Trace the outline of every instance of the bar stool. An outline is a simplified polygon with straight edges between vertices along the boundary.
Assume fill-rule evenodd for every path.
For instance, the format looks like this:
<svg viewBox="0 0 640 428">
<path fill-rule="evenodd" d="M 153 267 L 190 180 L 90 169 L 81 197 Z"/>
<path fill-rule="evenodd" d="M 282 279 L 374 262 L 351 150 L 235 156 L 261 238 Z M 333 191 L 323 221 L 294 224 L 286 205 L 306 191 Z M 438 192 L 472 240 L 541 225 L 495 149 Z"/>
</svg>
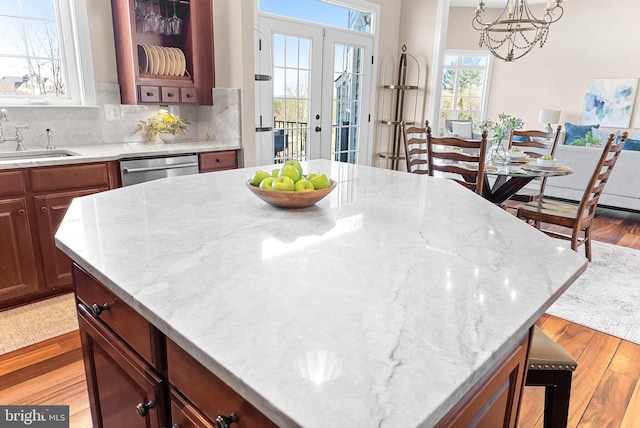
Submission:
<svg viewBox="0 0 640 428">
<path fill-rule="evenodd" d="M 525 386 L 545 386 L 544 419 L 544 428 L 566 428 L 568 419 L 569 404 L 573 371 L 577 368 L 577 363 L 568 352 L 548 336 L 539 328 L 535 326 L 528 359 L 528 369 Z"/>
</svg>

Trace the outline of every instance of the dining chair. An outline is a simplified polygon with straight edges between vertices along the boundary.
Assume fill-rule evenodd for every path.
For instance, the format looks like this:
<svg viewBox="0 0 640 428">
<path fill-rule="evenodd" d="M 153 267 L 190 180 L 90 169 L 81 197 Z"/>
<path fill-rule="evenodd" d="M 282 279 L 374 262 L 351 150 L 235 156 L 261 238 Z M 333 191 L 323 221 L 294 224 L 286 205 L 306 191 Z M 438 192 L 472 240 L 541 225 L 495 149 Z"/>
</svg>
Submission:
<svg viewBox="0 0 640 428">
<path fill-rule="evenodd" d="M 534 326 L 527 363 L 528 368 L 525 382 L 526 386 L 545 386 L 544 417 L 543 428 L 549 428 L 566 427 L 567 425 L 573 371 L 577 368 L 577 362 L 565 349 L 542 331 L 538 326 Z"/>
<path fill-rule="evenodd" d="M 434 176 L 437 171 L 445 177 L 452 179 L 478 194 L 482 195 L 484 176 L 487 141 L 487 131 L 483 132 L 480 140 L 468 140 L 455 137 L 433 137 L 427 121 L 427 154 L 428 172 L 430 176 Z"/>
<path fill-rule="evenodd" d="M 407 171 L 412 173 L 421 174 L 428 174 L 426 139 L 426 130 L 428 126 L 428 121 L 425 121 L 425 127 L 408 126 L 403 122 L 401 126 L 403 138 Z"/>
<path fill-rule="evenodd" d="M 543 198 L 516 206 L 516 216 L 526 221 L 550 236 L 571 241 L 571 249 L 576 251 L 579 245 L 585 245 L 585 254 L 590 262 L 592 258 L 591 249 L 591 227 L 599 199 L 618 159 L 625 143 L 627 136 L 626 131 L 615 145 L 615 134 L 610 135 L 598 163 L 578 205 Z M 542 223 L 561 226 L 572 229 L 570 234 L 547 229 L 541 229 Z"/>
<path fill-rule="evenodd" d="M 555 132 L 548 133 L 544 131 L 534 130 L 526 130 L 524 131 L 514 130 L 510 133 L 508 147 L 510 151 L 514 147 L 519 147 L 528 156 L 532 158 L 537 158 L 547 154 L 554 156 L 558 143 L 562 127 L 560 124 Z M 522 190 L 510 197 L 511 201 L 527 202 L 540 199 L 544 193 L 547 177 L 536 179 L 531 183 L 538 184 L 535 186 L 531 186 Z"/>
</svg>

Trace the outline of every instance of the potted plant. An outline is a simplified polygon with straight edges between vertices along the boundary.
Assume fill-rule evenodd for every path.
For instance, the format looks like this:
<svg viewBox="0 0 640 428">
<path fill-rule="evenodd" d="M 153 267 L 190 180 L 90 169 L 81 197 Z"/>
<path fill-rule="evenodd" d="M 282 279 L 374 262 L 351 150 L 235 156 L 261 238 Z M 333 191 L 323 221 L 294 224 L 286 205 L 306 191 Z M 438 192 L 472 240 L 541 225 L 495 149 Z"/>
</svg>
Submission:
<svg viewBox="0 0 640 428">
<path fill-rule="evenodd" d="M 509 152 L 503 141 L 506 137 L 508 137 L 512 130 L 521 129 L 524 124 L 523 119 L 502 113 L 498 115 L 499 120 L 495 122 L 488 120 L 479 125 L 479 129 L 482 131 L 486 131 L 494 143 L 489 153 L 488 158 L 490 162 L 499 162 L 505 164 L 510 160 Z"/>
<path fill-rule="evenodd" d="M 189 121 L 178 116 L 174 116 L 164 109 L 160 109 L 156 115 L 146 120 L 140 120 L 136 128 L 136 132 L 142 133 L 149 142 L 156 142 L 156 136 L 159 136 L 162 141 L 166 142 L 175 139 L 175 135 L 184 134 L 186 132 Z"/>
</svg>

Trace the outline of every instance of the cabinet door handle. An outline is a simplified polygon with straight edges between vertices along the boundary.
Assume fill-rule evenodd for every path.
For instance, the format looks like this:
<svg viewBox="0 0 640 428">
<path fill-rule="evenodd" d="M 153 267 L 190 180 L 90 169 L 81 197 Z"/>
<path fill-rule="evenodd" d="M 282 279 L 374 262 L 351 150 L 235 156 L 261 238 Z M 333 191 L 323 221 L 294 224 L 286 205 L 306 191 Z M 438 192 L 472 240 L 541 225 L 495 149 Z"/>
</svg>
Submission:
<svg viewBox="0 0 640 428">
<path fill-rule="evenodd" d="M 155 402 L 150 400 L 147 404 L 139 403 L 136 406 L 136 410 L 137 414 L 141 417 L 145 417 L 148 413 L 148 410 L 151 409 L 155 408 Z"/>
<path fill-rule="evenodd" d="M 220 415 L 217 416 L 214 422 L 216 428 L 229 428 L 229 426 L 235 422 L 239 421 L 239 419 L 238 415 L 234 412 L 235 413 L 231 413 L 231 415 L 227 417 Z"/>
<path fill-rule="evenodd" d="M 18 214 L 21 215 L 25 215 L 25 211 L 24 209 L 20 209 L 19 211 L 18 209 Z"/>
<path fill-rule="evenodd" d="M 48 210 L 48 208 L 44 206 L 40 208 L 41 210 L 41 212 L 46 213 Z"/>
<path fill-rule="evenodd" d="M 97 317 L 98 316 L 104 311 L 110 309 L 109 305 L 106 303 L 102 304 L 104 305 L 93 304 L 91 308 L 92 310 L 93 315 Z"/>
</svg>

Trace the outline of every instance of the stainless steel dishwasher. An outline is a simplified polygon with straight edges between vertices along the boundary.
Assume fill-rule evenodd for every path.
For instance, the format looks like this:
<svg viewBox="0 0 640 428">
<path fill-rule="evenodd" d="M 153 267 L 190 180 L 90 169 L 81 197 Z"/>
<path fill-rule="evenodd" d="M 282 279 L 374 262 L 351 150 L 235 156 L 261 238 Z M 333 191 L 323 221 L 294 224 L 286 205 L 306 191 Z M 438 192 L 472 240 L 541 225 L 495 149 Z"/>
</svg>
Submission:
<svg viewBox="0 0 640 428">
<path fill-rule="evenodd" d="M 122 186 L 126 186 L 158 179 L 163 178 L 180 176 L 193 174 L 197 174 L 199 169 L 198 156 L 197 154 L 144 157 L 124 159 L 120 161 L 120 166 Z"/>
</svg>

